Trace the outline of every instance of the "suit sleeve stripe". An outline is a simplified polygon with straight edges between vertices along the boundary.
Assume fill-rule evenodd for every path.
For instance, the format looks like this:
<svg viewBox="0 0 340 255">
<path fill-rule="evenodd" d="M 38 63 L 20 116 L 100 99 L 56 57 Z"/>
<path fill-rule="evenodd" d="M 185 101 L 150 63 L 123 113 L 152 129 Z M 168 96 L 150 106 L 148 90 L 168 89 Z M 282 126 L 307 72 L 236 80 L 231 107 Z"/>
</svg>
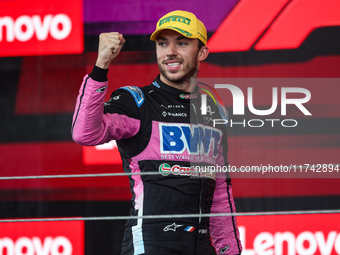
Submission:
<svg viewBox="0 0 340 255">
<path fill-rule="evenodd" d="M 85 93 L 85 90 L 87 82 L 90 77 L 88 76 L 85 81 L 83 87 L 82 93 L 80 97 L 79 103 L 77 107 L 77 112 L 72 125 L 71 133 L 73 133 L 73 130 L 78 117 L 82 101 L 83 97 Z"/>
<path fill-rule="evenodd" d="M 237 229 L 235 225 L 235 216 L 231 216 L 232 218 L 233 227 L 234 231 L 235 239 L 237 243 L 238 251 L 239 249 L 239 254 L 241 254 L 241 250 L 240 245 L 239 246 L 240 240 L 238 238 L 237 233 Z M 232 205 L 231 196 L 230 197 L 229 187 L 232 185 L 226 181 L 227 182 L 227 186 L 228 200 L 231 212 L 231 213 L 235 213 L 234 212 Z"/>
</svg>

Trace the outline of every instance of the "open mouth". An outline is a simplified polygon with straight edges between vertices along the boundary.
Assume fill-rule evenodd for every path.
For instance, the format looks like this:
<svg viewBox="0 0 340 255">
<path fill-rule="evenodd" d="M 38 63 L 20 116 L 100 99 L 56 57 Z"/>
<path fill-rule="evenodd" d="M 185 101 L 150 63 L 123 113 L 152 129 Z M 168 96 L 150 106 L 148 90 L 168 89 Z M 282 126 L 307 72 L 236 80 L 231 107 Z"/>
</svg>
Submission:
<svg viewBox="0 0 340 255">
<path fill-rule="evenodd" d="M 173 61 L 175 62 L 167 62 L 166 65 L 170 71 L 175 71 L 179 69 L 181 65 L 181 62 L 177 61 Z"/>
</svg>

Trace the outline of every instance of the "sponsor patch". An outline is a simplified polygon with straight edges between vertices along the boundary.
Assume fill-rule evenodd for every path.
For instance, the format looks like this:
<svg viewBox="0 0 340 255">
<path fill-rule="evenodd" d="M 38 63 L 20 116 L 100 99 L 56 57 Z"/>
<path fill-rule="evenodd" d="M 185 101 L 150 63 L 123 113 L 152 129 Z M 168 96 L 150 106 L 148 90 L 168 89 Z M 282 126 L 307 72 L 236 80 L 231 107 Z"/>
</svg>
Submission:
<svg viewBox="0 0 340 255">
<path fill-rule="evenodd" d="M 181 94 L 178 96 L 182 99 L 194 99 L 198 97 L 198 94 Z"/>
<path fill-rule="evenodd" d="M 195 227 L 191 226 L 189 226 L 185 228 L 184 231 L 189 232 L 193 232 L 195 229 Z"/>
<path fill-rule="evenodd" d="M 105 86 L 103 87 L 102 87 L 96 90 L 97 93 L 104 93 L 106 89 L 106 86 Z"/>
<path fill-rule="evenodd" d="M 218 129 L 211 127 L 203 125 L 180 124 L 176 123 L 160 123 L 159 127 L 160 131 L 160 138 L 161 154 L 181 154 L 186 152 L 191 155 L 202 155 L 210 157 L 216 159 L 218 155 L 218 150 L 221 143 L 222 137 L 222 131 Z"/>
<path fill-rule="evenodd" d="M 145 99 L 144 94 L 141 89 L 135 86 L 124 86 L 126 87 L 121 87 L 121 89 L 127 90 L 133 97 L 138 107 L 141 107 Z"/>
<path fill-rule="evenodd" d="M 167 226 L 162 230 L 165 232 L 171 231 L 176 232 L 176 229 L 183 226 L 184 225 L 178 225 L 175 223 L 172 224 Z"/>
<path fill-rule="evenodd" d="M 163 176 L 167 176 L 170 174 L 184 176 L 201 177 L 205 177 L 215 179 L 216 177 L 216 173 L 212 171 L 201 171 L 201 168 L 193 166 L 187 167 L 176 165 L 171 166 L 167 163 L 164 163 L 159 166 L 159 171 Z"/>
</svg>

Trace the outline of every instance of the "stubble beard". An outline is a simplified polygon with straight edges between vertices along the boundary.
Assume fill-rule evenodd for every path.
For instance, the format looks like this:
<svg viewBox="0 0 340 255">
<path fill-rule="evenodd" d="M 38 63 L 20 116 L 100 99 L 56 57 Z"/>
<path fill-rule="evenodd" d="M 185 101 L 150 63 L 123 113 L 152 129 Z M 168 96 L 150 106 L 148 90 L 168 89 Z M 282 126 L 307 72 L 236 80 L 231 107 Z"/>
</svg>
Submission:
<svg viewBox="0 0 340 255">
<path fill-rule="evenodd" d="M 162 66 L 162 64 L 158 62 L 158 64 L 160 72 L 164 78 L 165 78 L 170 82 L 181 87 L 185 85 L 190 83 L 190 79 L 194 77 L 197 77 L 199 71 L 198 69 L 198 65 L 197 56 L 193 61 L 194 64 L 191 69 L 188 70 L 183 76 L 176 79 L 171 79 L 165 70 Z"/>
</svg>

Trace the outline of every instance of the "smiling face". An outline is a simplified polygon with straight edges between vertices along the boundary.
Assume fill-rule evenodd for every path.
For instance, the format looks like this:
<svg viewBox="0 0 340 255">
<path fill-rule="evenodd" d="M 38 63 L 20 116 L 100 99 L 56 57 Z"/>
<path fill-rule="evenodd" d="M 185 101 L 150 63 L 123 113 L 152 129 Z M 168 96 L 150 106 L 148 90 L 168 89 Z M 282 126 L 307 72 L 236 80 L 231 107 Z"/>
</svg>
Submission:
<svg viewBox="0 0 340 255">
<path fill-rule="evenodd" d="M 157 60 L 160 71 L 160 77 L 161 81 L 169 85 L 185 91 L 193 91 L 190 88 L 190 78 L 194 78 L 197 77 L 199 68 L 199 63 L 207 57 L 208 53 L 208 48 L 204 45 L 200 50 L 197 44 L 199 44 L 197 39 L 190 39 L 172 30 L 163 30 L 158 36 L 156 42 L 156 46 Z"/>
</svg>

